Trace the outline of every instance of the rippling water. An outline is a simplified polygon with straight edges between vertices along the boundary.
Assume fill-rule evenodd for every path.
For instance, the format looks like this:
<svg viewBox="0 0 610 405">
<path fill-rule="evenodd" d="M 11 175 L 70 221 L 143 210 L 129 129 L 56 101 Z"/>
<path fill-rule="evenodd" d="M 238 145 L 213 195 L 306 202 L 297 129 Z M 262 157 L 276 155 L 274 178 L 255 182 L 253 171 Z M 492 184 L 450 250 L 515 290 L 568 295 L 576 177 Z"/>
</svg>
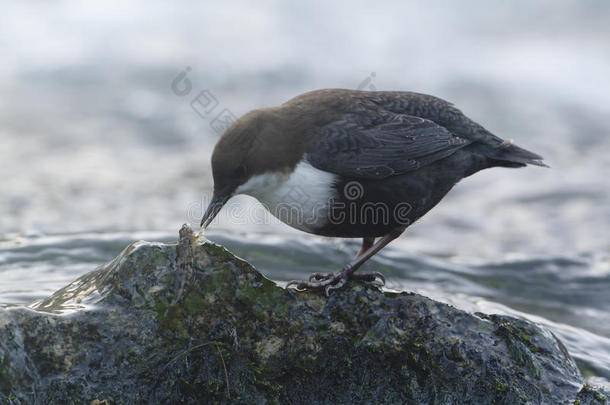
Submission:
<svg viewBox="0 0 610 405">
<path fill-rule="evenodd" d="M 487 170 L 461 182 L 437 207 L 367 265 L 386 274 L 389 288 L 413 290 L 468 310 L 511 314 L 548 325 L 566 344 L 585 374 L 603 383 L 610 379 L 610 118 L 610 47 L 610 5 L 604 1 L 520 1 L 495 5 L 482 1 L 401 3 L 392 8 L 348 2 L 290 4 L 268 2 L 255 6 L 246 2 L 212 6 L 191 1 L 179 6 L 158 2 L 13 3 L 0 16 L 0 44 L 3 50 L 0 86 L 0 306 L 25 305 L 48 294 L 113 257 L 134 239 L 172 240 L 183 221 L 196 225 L 211 189 L 209 157 L 217 136 L 212 120 L 224 109 L 237 116 L 259 106 L 276 105 L 301 92 L 324 87 L 403 89 L 435 94 L 452 101 L 490 130 L 544 156 L 553 169 Z M 272 279 L 287 280 L 341 267 L 358 250 L 358 241 L 325 239 L 298 233 L 264 215 L 254 200 L 238 197 L 213 225 L 209 237 L 249 260 Z M 190 104 L 205 89 L 219 102 L 211 114 L 198 114 Z M 171 82 L 188 66 L 191 91 L 181 97 L 171 90 Z"/>
</svg>

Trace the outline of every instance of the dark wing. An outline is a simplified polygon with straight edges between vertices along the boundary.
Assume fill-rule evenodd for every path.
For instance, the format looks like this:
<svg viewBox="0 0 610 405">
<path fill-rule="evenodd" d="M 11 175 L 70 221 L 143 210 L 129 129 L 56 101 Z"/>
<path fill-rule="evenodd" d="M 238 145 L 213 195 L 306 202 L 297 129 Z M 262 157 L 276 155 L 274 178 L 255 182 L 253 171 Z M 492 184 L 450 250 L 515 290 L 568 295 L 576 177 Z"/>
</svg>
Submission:
<svg viewBox="0 0 610 405">
<path fill-rule="evenodd" d="M 358 114 L 346 114 L 341 120 L 325 125 L 322 129 L 322 134 L 308 148 L 305 157 L 310 164 L 319 169 L 345 176 L 358 178 L 379 179 L 412 171 L 448 156 L 473 141 L 456 136 L 443 127 L 427 119 L 401 114 L 385 113 L 372 119 Z"/>
</svg>

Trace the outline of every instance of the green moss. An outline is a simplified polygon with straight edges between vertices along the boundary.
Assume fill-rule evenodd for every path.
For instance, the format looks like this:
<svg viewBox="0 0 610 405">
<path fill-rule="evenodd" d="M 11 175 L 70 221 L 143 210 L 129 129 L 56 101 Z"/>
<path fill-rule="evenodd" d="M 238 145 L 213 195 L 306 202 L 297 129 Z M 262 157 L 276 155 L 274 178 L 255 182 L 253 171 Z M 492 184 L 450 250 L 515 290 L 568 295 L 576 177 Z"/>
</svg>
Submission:
<svg viewBox="0 0 610 405">
<path fill-rule="evenodd" d="M 153 273 L 157 266 L 165 267 L 166 264 L 171 260 L 168 253 L 162 246 L 152 245 L 150 250 L 146 252 L 147 258 L 152 266 L 147 270 L 152 270 Z"/>
<path fill-rule="evenodd" d="M 206 305 L 205 301 L 202 296 L 194 292 L 190 292 L 184 299 L 183 305 L 187 312 L 192 314 L 201 313 L 205 310 Z"/>
<path fill-rule="evenodd" d="M 587 394 L 592 395 L 595 400 L 603 404 L 607 404 L 607 399 L 599 392 L 593 388 L 590 384 L 586 383 L 585 383 L 581 389 L 580 394 Z"/>
<path fill-rule="evenodd" d="M 13 377 L 11 372 L 11 365 L 9 359 L 5 357 L 1 352 L 0 355 L 0 388 L 1 392 L 11 392 L 12 381 Z"/>
<path fill-rule="evenodd" d="M 158 318 L 163 317 L 164 317 L 167 310 L 168 306 L 167 302 L 161 297 L 157 297 L 155 300 L 152 310 L 156 313 Z"/>
<path fill-rule="evenodd" d="M 166 306 L 165 311 L 161 311 L 157 312 L 157 319 L 161 330 L 169 331 L 183 337 L 187 335 L 187 333 L 184 328 L 184 320 L 186 319 L 183 314 L 183 310 L 181 306 L 176 304 Z"/>
<path fill-rule="evenodd" d="M 505 384 L 500 381 L 496 381 L 495 389 L 499 392 L 506 392 L 509 390 L 509 386 Z"/>
<path fill-rule="evenodd" d="M 460 348 L 461 340 L 457 339 L 453 345 L 451 347 L 451 352 L 450 350 L 451 358 L 452 359 L 458 362 L 463 363 L 466 361 L 460 352 Z"/>
<path fill-rule="evenodd" d="M 537 378 L 539 378 L 542 372 L 540 368 L 535 365 L 534 360 L 534 353 L 539 352 L 539 347 L 532 343 L 531 337 L 521 328 L 511 322 L 503 320 L 499 322 L 495 333 L 500 336 L 505 340 L 510 356 L 516 361 L 518 365 L 523 366 L 533 375 Z M 493 314 L 490 319 L 494 320 L 499 319 Z"/>
<path fill-rule="evenodd" d="M 217 263 L 213 268 L 199 283 L 203 292 L 206 293 L 212 293 L 214 292 L 224 294 L 231 294 L 231 289 L 226 287 L 236 284 L 234 282 L 235 277 L 232 269 L 227 263 Z"/>
<path fill-rule="evenodd" d="M 287 292 L 271 281 L 261 276 L 260 281 L 241 283 L 235 291 L 235 298 L 240 302 L 249 306 L 255 313 L 263 311 L 267 313 L 271 311 L 278 316 L 284 316 L 288 312 L 286 296 Z"/>
<path fill-rule="evenodd" d="M 207 242 L 203 245 L 207 252 L 211 256 L 216 260 L 222 259 L 231 260 L 235 260 L 235 256 L 222 246 L 211 242 Z"/>
</svg>

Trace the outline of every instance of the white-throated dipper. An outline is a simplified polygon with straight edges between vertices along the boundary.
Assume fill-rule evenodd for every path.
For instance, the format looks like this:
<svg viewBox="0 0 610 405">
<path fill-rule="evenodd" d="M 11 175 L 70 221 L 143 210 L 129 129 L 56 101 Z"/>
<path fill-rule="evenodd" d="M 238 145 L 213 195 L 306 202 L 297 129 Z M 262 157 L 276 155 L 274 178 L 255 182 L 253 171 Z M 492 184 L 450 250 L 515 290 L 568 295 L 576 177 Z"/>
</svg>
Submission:
<svg viewBox="0 0 610 405">
<path fill-rule="evenodd" d="M 411 92 L 326 89 L 302 94 L 277 107 L 258 109 L 245 114 L 226 130 L 216 145 L 212 157 L 214 188 L 213 197 L 200 224 L 205 229 L 229 199 L 236 194 L 245 194 L 257 198 L 273 215 L 294 228 L 318 235 L 337 237 L 363 238 L 362 247 L 352 262 L 337 272 L 312 274 L 307 282 L 289 282 L 298 289 L 324 288 L 327 294 L 353 278 L 372 282 L 377 278 L 386 281 L 379 273 L 360 273 L 356 271 L 363 263 L 404 232 L 407 227 L 434 207 L 456 183 L 480 170 L 492 167 L 522 167 L 528 164 L 543 166 L 542 157 L 501 139 L 467 117 L 449 102 L 433 96 Z"/>
</svg>

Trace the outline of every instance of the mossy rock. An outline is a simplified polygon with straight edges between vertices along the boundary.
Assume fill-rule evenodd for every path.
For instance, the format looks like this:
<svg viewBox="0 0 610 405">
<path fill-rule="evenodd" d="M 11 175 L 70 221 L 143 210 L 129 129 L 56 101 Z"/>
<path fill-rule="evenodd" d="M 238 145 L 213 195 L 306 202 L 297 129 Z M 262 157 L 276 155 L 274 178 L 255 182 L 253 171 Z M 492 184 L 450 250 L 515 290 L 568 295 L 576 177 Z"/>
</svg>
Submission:
<svg viewBox="0 0 610 405">
<path fill-rule="evenodd" d="M 522 320 L 502 316 L 467 313 L 412 293 L 391 293 L 369 284 L 351 283 L 327 298 L 322 293 L 285 290 L 266 278 L 248 264 L 216 244 L 194 240 L 188 230 L 182 231 L 180 240 L 173 244 L 138 242 L 127 247 L 116 259 L 84 276 L 49 297 L 26 308 L 0 309 L 0 404 L 91 403 L 125 404 L 138 403 L 327 403 L 508 404 L 596 402 L 606 398 L 604 394 L 583 386 L 583 378 L 561 342 L 550 331 Z"/>
</svg>

